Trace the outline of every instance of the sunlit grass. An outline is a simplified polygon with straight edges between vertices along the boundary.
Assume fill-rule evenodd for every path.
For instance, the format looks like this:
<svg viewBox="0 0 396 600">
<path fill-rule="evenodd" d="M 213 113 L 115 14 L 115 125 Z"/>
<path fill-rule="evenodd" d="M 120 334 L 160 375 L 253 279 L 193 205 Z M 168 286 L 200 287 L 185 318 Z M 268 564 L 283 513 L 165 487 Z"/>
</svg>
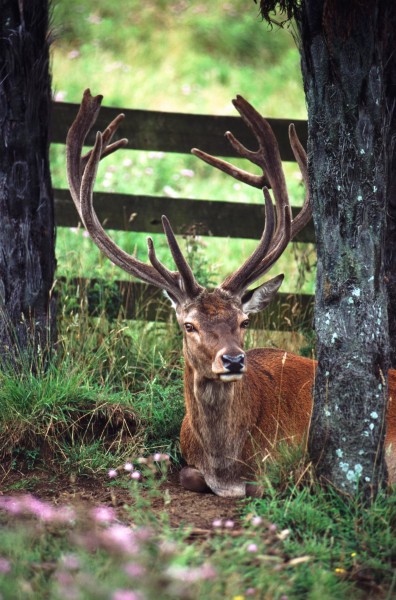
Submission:
<svg viewBox="0 0 396 600">
<path fill-rule="evenodd" d="M 89 85 L 95 93 L 104 93 L 109 103 L 114 106 L 149 109 L 218 114 L 233 114 L 231 99 L 235 93 L 243 94 L 267 116 L 304 118 L 306 113 L 299 64 L 299 55 L 289 30 L 271 30 L 262 22 L 254 5 L 238 0 L 232 3 L 192 0 L 187 3 L 167 1 L 158 3 L 130 0 L 123 4 L 123 11 L 107 0 L 97 2 L 73 0 L 67 3 L 59 0 L 55 4 L 54 17 L 55 29 L 58 33 L 53 49 L 53 87 L 67 101 L 79 103 L 82 89 Z"/>
</svg>

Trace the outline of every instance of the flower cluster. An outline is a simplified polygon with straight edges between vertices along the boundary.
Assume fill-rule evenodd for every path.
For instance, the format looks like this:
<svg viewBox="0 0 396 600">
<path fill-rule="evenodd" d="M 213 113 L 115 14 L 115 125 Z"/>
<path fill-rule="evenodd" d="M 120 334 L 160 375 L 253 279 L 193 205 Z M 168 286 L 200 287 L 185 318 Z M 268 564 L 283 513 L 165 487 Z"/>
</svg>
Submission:
<svg viewBox="0 0 396 600">
<path fill-rule="evenodd" d="M 112 479 L 116 478 L 119 474 L 119 473 L 123 471 L 129 474 L 130 478 L 136 481 L 140 480 L 142 477 L 141 466 L 145 465 L 147 469 L 153 473 L 157 472 L 157 466 L 160 462 L 168 466 L 170 458 L 168 454 L 156 453 L 148 457 L 140 457 L 136 459 L 136 462 L 139 466 L 139 468 L 135 468 L 133 463 L 128 461 L 122 466 L 124 467 L 113 468 L 108 471 L 108 477 Z"/>
<path fill-rule="evenodd" d="M 63 523 L 70 523 L 75 519 L 76 513 L 72 508 L 65 506 L 56 507 L 49 503 L 41 500 L 29 494 L 20 496 L 0 496 L 0 508 L 9 514 L 15 516 L 32 516 L 44 522 Z"/>
</svg>

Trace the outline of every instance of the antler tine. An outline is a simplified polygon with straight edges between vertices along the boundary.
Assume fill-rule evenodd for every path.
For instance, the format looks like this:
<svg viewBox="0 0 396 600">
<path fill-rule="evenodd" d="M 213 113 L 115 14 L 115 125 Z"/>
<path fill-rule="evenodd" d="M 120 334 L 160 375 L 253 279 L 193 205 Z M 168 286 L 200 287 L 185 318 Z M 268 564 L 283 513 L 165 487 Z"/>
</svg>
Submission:
<svg viewBox="0 0 396 600">
<path fill-rule="evenodd" d="M 249 285 L 260 277 L 273 266 L 286 247 L 289 241 L 295 237 L 308 223 L 312 215 L 312 200 L 309 191 L 309 185 L 307 163 L 307 155 L 297 135 L 294 124 L 290 124 L 289 129 L 289 138 L 292 150 L 301 171 L 306 191 L 304 202 L 302 207 L 296 217 L 291 222 L 290 217 L 290 212 L 285 213 L 285 220 L 283 224 L 284 230 L 284 234 L 280 239 L 279 244 L 264 258 L 259 266 L 255 269 L 247 280 L 245 285 Z"/>
<path fill-rule="evenodd" d="M 259 149 L 256 151 L 252 151 L 246 148 L 231 132 L 227 131 L 225 135 L 232 146 L 241 157 L 247 159 L 258 166 L 262 169 L 262 175 L 257 175 L 235 166 L 228 162 L 208 154 L 194 147 L 191 151 L 194 155 L 236 179 L 253 187 L 260 188 L 266 187 L 271 188 L 271 183 L 267 176 L 267 166 L 265 160 L 265 147 L 262 143 L 265 138 L 260 131 L 263 125 L 267 125 L 266 121 L 260 115 L 244 98 L 238 96 L 232 102 L 244 121 L 253 132 L 259 144 Z"/>
<path fill-rule="evenodd" d="M 183 255 L 178 244 L 172 228 L 169 221 L 164 214 L 162 217 L 162 223 L 165 234 L 167 238 L 168 245 L 171 251 L 175 263 L 184 285 L 187 293 L 191 296 L 197 296 L 204 288 L 197 283 L 190 267 Z"/>
<path fill-rule="evenodd" d="M 80 192 L 81 180 L 84 166 L 81 159 L 81 153 L 84 143 L 86 137 L 96 120 L 99 112 L 103 96 L 92 97 L 89 90 L 85 90 L 81 104 L 77 115 L 68 132 L 66 140 L 66 150 L 67 172 L 69 187 L 74 202 L 81 219 L 80 198 Z"/>
<path fill-rule="evenodd" d="M 231 275 L 219 286 L 231 292 L 246 288 L 248 284 L 246 284 L 246 277 L 262 262 L 262 257 L 268 250 L 274 233 L 275 225 L 275 216 L 274 209 L 268 188 L 264 187 L 263 191 L 265 202 L 265 224 L 262 236 L 258 246 L 251 256 L 247 259 L 239 269 Z"/>
<path fill-rule="evenodd" d="M 220 170 L 236 179 L 253 187 L 261 189 L 265 186 L 269 187 L 269 183 L 265 177 L 250 173 L 249 172 L 234 165 L 222 159 L 217 158 L 203 151 L 193 147 L 190 152 L 208 164 Z M 226 132 L 226 136 L 230 139 L 230 132 Z"/>
<path fill-rule="evenodd" d="M 171 271 L 159 262 L 155 255 L 152 239 L 148 239 L 148 249 L 151 265 L 144 263 L 125 252 L 113 242 L 101 225 L 93 207 L 93 191 L 98 165 L 101 159 L 124 145 L 128 140 L 120 140 L 108 145 L 123 117 L 121 114 L 113 120 L 103 133 L 98 132 L 94 146 L 85 156 L 81 158 L 81 151 L 87 134 L 94 123 L 99 112 L 102 96 L 92 97 L 89 90 L 85 90 L 79 112 L 67 135 L 67 170 L 70 187 L 73 199 L 81 219 L 91 237 L 100 250 L 114 263 L 127 272 L 145 281 L 165 290 L 177 301 L 182 302 L 202 288 L 196 283 L 190 269 L 182 255 L 175 239 L 170 250 L 178 256 L 178 261 L 177 265 L 182 267 L 180 273 Z"/>
<path fill-rule="evenodd" d="M 272 188 L 275 200 L 276 214 L 276 226 L 272 225 L 265 229 L 262 237 L 256 250 L 235 273 L 231 275 L 221 284 L 222 288 L 234 293 L 241 293 L 247 286 L 260 277 L 270 268 L 283 252 L 291 238 L 304 227 L 311 217 L 312 207 L 308 189 L 307 161 L 306 154 L 297 136 L 294 125 L 289 127 L 289 138 L 294 155 L 300 167 L 307 189 L 305 201 L 303 206 L 297 217 L 293 221 L 278 144 L 272 129 L 267 121 L 240 95 L 232 102 L 244 121 L 254 133 L 259 145 L 258 150 L 254 152 L 242 145 L 229 131 L 225 134 L 238 154 L 261 167 L 263 175 L 259 176 L 251 174 L 228 163 L 196 149 L 191 150 L 195 155 L 235 178 L 254 187 L 263 187 L 264 196 L 266 205 L 266 219 L 271 218 L 268 208 L 271 202 L 273 220 L 273 210 L 268 188 Z M 267 237 L 271 230 L 271 239 Z"/>
<path fill-rule="evenodd" d="M 290 235 L 291 212 L 283 170 L 277 141 L 269 124 L 246 100 L 239 96 L 232 102 L 247 125 L 250 127 L 259 143 L 259 149 L 255 152 L 248 150 L 231 135 L 227 135 L 239 153 L 261 167 L 273 191 L 276 209 L 276 226 L 269 243 L 264 246 L 261 239 L 258 247 L 251 257 L 247 259 L 240 269 L 225 280 L 221 287 L 235 293 L 242 292 L 251 282 L 257 278 L 255 275 L 257 271 L 262 269 L 267 253 L 271 256 L 282 252 L 288 241 L 284 235 Z M 264 193 L 267 204 L 268 188 Z"/>
<path fill-rule="evenodd" d="M 125 116 L 123 113 L 120 113 L 107 127 L 102 134 L 102 152 L 100 157 L 100 161 L 107 156 L 121 148 L 126 146 L 128 142 L 127 138 L 123 138 L 114 142 L 111 145 L 110 142 L 120 123 L 124 120 Z M 89 159 L 90 154 L 91 150 L 81 158 L 82 167 L 84 168 Z"/>
<path fill-rule="evenodd" d="M 244 279 L 242 290 L 246 289 L 251 284 L 265 274 L 275 263 L 284 251 L 286 248 L 291 238 L 292 228 L 292 222 L 290 210 L 285 209 L 282 227 L 283 227 L 283 235 L 279 237 L 276 245 L 272 249 L 250 274 Z"/>
<path fill-rule="evenodd" d="M 168 289 L 170 284 L 151 266 L 146 264 L 131 256 L 115 244 L 105 231 L 98 219 L 93 207 L 93 189 L 96 177 L 97 170 L 102 150 L 102 134 L 98 132 L 96 138 L 95 144 L 90 153 L 82 178 L 80 194 L 81 194 L 81 202 L 80 207 L 82 220 L 93 241 L 104 254 L 115 264 L 127 272 L 144 280 L 149 283 Z"/>
</svg>

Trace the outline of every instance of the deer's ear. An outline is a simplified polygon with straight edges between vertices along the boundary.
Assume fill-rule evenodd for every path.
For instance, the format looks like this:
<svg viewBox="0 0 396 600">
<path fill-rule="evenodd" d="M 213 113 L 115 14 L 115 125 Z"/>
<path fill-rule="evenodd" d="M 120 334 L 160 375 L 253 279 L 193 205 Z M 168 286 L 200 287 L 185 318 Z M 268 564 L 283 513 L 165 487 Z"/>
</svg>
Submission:
<svg viewBox="0 0 396 600">
<path fill-rule="evenodd" d="M 259 312 L 267 306 L 276 294 L 284 279 L 284 275 L 282 274 L 271 279 L 255 289 L 247 291 L 242 298 L 242 309 L 246 314 Z"/>
</svg>

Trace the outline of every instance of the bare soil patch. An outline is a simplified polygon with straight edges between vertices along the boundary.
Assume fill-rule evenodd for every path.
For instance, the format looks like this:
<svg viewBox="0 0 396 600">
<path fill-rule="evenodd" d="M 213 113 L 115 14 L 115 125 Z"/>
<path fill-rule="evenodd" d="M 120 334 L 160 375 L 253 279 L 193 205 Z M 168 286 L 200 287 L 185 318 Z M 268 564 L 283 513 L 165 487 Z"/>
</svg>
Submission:
<svg viewBox="0 0 396 600">
<path fill-rule="evenodd" d="M 72 477 L 46 471 L 30 471 L 25 473 L 18 471 L 11 471 L 0 478 L 0 494 L 11 494 L 16 495 L 29 493 L 57 504 L 75 505 L 80 504 L 114 506 L 122 520 L 133 520 L 133 500 L 128 490 L 118 485 L 110 485 L 106 475 L 102 477 Z M 171 472 L 165 483 L 161 485 L 161 497 L 154 498 L 152 502 L 152 511 L 159 513 L 168 513 L 170 524 L 174 527 L 190 527 L 203 533 L 212 529 L 212 524 L 215 519 L 231 519 L 237 522 L 239 513 L 238 502 L 233 499 L 221 498 L 212 494 L 202 494 L 191 492 L 182 488 L 178 480 L 178 472 Z M 131 506 L 132 510 L 126 510 L 125 506 Z"/>
</svg>

